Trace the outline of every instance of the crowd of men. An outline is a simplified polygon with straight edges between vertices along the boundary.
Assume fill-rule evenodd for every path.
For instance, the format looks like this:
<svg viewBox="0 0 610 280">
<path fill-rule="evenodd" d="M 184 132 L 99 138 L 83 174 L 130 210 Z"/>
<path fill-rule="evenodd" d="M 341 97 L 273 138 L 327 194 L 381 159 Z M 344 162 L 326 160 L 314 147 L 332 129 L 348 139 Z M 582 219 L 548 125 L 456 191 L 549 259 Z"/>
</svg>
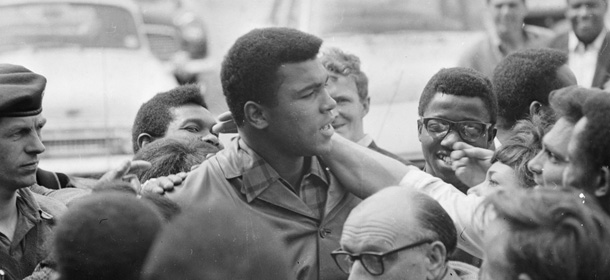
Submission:
<svg viewBox="0 0 610 280">
<path fill-rule="evenodd" d="M 603 17 L 609 4 L 604 0 L 567 0 L 571 31 L 556 36 L 523 26 L 525 0 L 487 0 L 497 27 L 497 34 L 478 43 L 478 51 L 465 53 L 473 65 L 440 69 L 426 84 L 419 99 L 417 131 L 426 163 L 422 169 L 380 147 L 364 131 L 362 120 L 371 106 L 367 79 L 357 56 L 335 48 L 321 49 L 322 39 L 295 29 L 272 27 L 253 30 L 238 38 L 223 60 L 220 79 L 230 112 L 213 119 L 197 85 L 182 86 L 156 95 L 140 107 L 132 127 L 133 160 L 111 170 L 97 180 L 78 178 L 37 168 L 39 155 L 46 150 L 41 139 L 46 121 L 42 107 L 46 78 L 21 66 L 0 63 L 0 280 L 11 279 L 430 279 L 610 279 L 610 143 L 610 93 L 602 90 L 608 81 Z M 547 38 L 551 47 L 565 39 L 567 50 L 539 48 L 536 41 Z M 217 137 L 218 132 L 238 132 L 231 141 L 222 146 Z M 590 63 L 590 52 L 595 52 L 597 63 Z"/>
</svg>

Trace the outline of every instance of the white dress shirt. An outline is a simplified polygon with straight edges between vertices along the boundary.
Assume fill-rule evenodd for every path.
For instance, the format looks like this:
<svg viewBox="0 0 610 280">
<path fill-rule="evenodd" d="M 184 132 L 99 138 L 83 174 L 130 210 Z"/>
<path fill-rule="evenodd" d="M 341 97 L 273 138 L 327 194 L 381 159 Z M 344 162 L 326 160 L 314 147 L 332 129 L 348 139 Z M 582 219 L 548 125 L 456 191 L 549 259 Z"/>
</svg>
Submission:
<svg viewBox="0 0 610 280">
<path fill-rule="evenodd" d="M 578 85 L 589 88 L 592 86 L 594 76 L 597 62 L 598 55 L 604 40 L 607 32 L 604 27 L 604 29 L 592 43 L 586 46 L 580 41 L 579 41 L 574 32 L 570 32 L 568 40 L 569 52 L 569 66 L 576 76 Z"/>
</svg>

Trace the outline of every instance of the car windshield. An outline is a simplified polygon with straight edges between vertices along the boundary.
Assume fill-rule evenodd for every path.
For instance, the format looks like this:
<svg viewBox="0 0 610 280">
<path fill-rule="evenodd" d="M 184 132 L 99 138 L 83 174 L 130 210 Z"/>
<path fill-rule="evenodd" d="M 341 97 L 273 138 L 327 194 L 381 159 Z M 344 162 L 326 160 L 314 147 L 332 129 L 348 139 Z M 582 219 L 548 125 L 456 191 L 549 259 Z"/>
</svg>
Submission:
<svg viewBox="0 0 610 280">
<path fill-rule="evenodd" d="M 479 16 L 470 12 L 468 0 L 429 0 L 425 1 L 415 0 L 379 0 L 375 1 L 357 0 L 324 0 L 312 2 L 312 19 L 309 24 L 313 32 L 322 35 L 345 33 L 374 34 L 391 32 L 412 31 L 456 31 L 471 30 L 475 28 L 480 28 Z"/>
<path fill-rule="evenodd" d="M 71 46 L 85 48 L 113 48 L 136 49 L 141 46 L 133 17 L 127 10 L 111 6 L 101 5 L 62 3 L 36 3 L 20 5 L 0 7 L 0 33 L 3 38 L 0 43 L 0 51 L 12 50 L 22 48 L 46 48 Z"/>
</svg>

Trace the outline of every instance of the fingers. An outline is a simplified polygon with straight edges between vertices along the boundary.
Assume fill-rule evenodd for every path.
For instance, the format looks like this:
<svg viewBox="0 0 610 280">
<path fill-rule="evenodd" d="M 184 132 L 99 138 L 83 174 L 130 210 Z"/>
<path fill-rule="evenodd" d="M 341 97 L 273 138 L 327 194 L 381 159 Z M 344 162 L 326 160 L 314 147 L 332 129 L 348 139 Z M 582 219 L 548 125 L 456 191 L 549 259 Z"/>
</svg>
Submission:
<svg viewBox="0 0 610 280">
<path fill-rule="evenodd" d="M 212 133 L 218 134 L 221 133 L 236 133 L 237 131 L 237 126 L 232 117 L 232 115 L 229 110 L 228 112 L 221 113 L 217 118 L 217 122 L 212 128 Z"/>
<path fill-rule="evenodd" d="M 165 194 L 163 193 L 174 191 L 175 187 L 181 184 L 187 177 L 188 173 L 184 172 L 179 173 L 170 175 L 162 177 L 150 179 L 143 184 L 141 190 L 143 192 L 152 192 L 160 194 Z"/>
<path fill-rule="evenodd" d="M 128 173 L 135 173 L 141 171 L 146 170 L 152 167 L 151 163 L 146 161 L 140 160 L 134 160 L 130 162 L 129 168 L 127 171 L 122 174 L 126 175 Z"/>
</svg>

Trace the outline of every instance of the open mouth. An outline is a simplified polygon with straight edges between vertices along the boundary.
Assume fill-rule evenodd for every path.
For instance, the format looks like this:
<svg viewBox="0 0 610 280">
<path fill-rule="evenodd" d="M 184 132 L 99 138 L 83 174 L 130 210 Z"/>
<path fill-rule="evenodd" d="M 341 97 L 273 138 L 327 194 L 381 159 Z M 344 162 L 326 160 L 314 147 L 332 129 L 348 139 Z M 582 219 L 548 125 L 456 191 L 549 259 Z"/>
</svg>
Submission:
<svg viewBox="0 0 610 280">
<path fill-rule="evenodd" d="M 437 153 L 437 158 L 445 164 L 445 165 L 450 166 L 452 165 L 452 160 L 449 154 L 444 152 L 441 152 Z"/>
<path fill-rule="evenodd" d="M 320 128 L 320 130 L 323 135 L 331 137 L 334 132 L 334 129 L 331 123 L 330 123 Z"/>
</svg>

